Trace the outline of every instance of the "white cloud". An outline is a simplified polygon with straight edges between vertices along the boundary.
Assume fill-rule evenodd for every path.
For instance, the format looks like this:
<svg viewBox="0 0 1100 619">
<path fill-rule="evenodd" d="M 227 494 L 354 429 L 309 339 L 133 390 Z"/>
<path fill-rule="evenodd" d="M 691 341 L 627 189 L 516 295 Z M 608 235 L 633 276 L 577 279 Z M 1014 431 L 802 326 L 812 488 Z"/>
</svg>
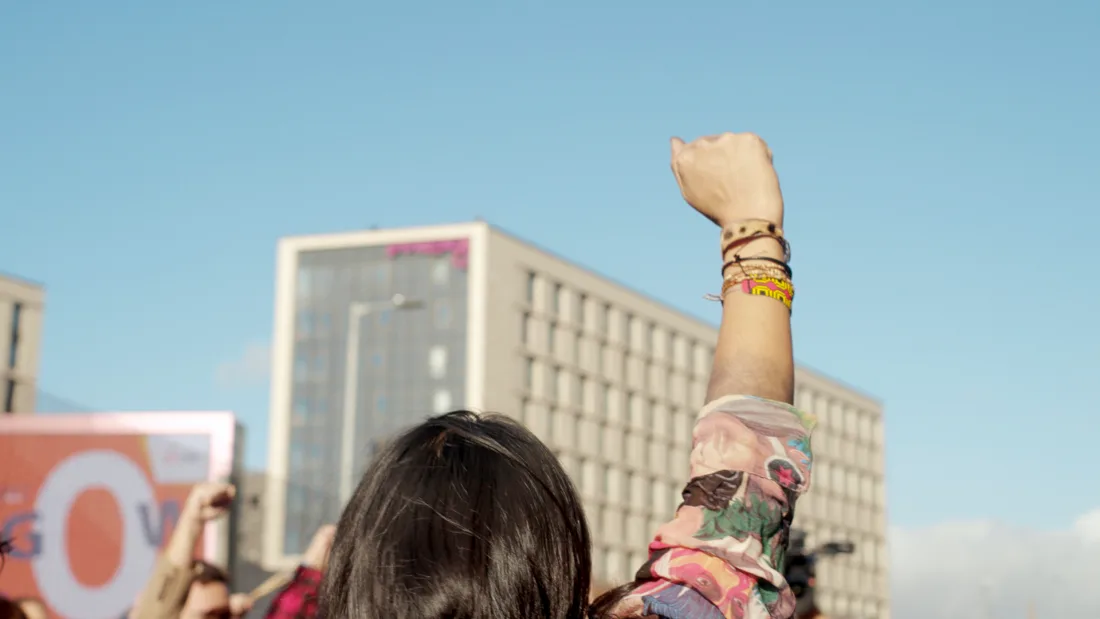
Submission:
<svg viewBox="0 0 1100 619">
<path fill-rule="evenodd" d="M 919 529 L 896 528 L 891 531 L 892 587 L 892 619 L 963 619 L 991 617 L 1024 618 L 1029 604 L 1034 604 L 1037 617 L 1100 617 L 1100 508 L 1083 515 L 1068 531 L 1040 531 L 1011 527 L 991 522 L 947 523 Z"/>
<path fill-rule="evenodd" d="M 215 371 L 215 378 L 220 385 L 227 387 L 251 386 L 266 381 L 270 374 L 270 346 L 265 343 L 252 343 L 245 347 L 240 356 L 226 361 L 218 365 Z"/>
</svg>

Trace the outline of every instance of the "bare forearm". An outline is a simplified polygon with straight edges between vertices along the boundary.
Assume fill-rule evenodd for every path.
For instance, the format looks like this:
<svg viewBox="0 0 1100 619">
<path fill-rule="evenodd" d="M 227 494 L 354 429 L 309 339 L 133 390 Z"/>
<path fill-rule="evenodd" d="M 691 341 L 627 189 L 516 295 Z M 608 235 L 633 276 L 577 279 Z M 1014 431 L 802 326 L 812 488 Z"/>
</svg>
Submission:
<svg viewBox="0 0 1100 619">
<path fill-rule="evenodd" d="M 197 509 L 190 502 L 186 503 L 174 530 L 164 551 L 164 558 L 173 565 L 184 567 L 190 565 L 194 557 L 196 543 L 201 535 L 204 524 Z"/>
<path fill-rule="evenodd" d="M 707 395 L 708 402 L 726 395 L 750 395 L 793 404 L 794 386 L 794 366 L 790 322 L 790 312 L 786 306 L 772 298 L 734 292 L 724 296 L 722 317 Z M 740 252 L 746 256 L 765 256 L 778 259 L 783 259 L 782 247 L 773 239 L 754 240 Z"/>
</svg>

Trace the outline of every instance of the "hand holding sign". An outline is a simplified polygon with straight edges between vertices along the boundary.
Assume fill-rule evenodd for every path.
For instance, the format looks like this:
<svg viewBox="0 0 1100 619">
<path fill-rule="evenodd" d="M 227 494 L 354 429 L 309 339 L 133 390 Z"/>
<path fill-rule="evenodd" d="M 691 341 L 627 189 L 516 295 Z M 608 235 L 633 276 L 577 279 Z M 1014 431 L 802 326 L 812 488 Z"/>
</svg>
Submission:
<svg viewBox="0 0 1100 619">
<path fill-rule="evenodd" d="M 188 497 L 185 512 L 196 517 L 203 522 L 207 522 L 223 515 L 227 512 L 236 492 L 234 485 L 217 482 L 206 482 L 195 485 Z"/>
</svg>

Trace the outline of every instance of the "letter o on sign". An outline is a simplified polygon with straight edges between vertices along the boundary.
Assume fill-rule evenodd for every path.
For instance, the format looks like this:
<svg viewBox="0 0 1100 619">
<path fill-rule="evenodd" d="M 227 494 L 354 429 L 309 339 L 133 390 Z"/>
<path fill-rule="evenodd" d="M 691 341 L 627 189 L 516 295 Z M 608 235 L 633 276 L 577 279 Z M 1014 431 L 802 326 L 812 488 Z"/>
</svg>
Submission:
<svg viewBox="0 0 1100 619">
<path fill-rule="evenodd" d="M 156 549 L 149 546 L 144 538 L 140 512 L 141 505 L 155 505 L 154 494 L 142 470 L 126 457 L 116 452 L 105 450 L 91 450 L 71 456 L 52 470 L 41 487 L 36 501 L 37 523 L 43 542 L 40 555 L 31 563 L 41 596 L 63 617 L 83 619 L 115 619 L 124 613 L 145 584 L 155 565 Z M 74 503 L 83 492 L 97 488 L 106 489 L 112 493 L 119 505 L 122 519 L 122 543 L 121 562 L 111 581 L 101 587 L 88 588 L 75 578 L 68 558 L 67 520 Z"/>
</svg>

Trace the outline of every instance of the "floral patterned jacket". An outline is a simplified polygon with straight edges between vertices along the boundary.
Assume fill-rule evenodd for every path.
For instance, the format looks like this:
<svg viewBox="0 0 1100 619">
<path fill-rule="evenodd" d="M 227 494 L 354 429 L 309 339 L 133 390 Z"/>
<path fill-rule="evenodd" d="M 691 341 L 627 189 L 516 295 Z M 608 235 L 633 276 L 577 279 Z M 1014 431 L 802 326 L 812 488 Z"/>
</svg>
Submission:
<svg viewBox="0 0 1100 619">
<path fill-rule="evenodd" d="M 655 616 L 671 619 L 787 619 L 794 614 L 795 599 L 783 576 L 787 544 L 797 496 L 809 488 L 812 455 L 809 438 L 817 419 L 786 404 L 747 396 L 726 396 L 706 405 L 700 413 L 694 430 L 690 480 L 683 492 L 683 502 L 673 520 L 661 526 L 649 548 L 649 559 L 639 570 L 637 578 L 648 581 L 623 599 L 615 610 L 625 616 Z"/>
</svg>

